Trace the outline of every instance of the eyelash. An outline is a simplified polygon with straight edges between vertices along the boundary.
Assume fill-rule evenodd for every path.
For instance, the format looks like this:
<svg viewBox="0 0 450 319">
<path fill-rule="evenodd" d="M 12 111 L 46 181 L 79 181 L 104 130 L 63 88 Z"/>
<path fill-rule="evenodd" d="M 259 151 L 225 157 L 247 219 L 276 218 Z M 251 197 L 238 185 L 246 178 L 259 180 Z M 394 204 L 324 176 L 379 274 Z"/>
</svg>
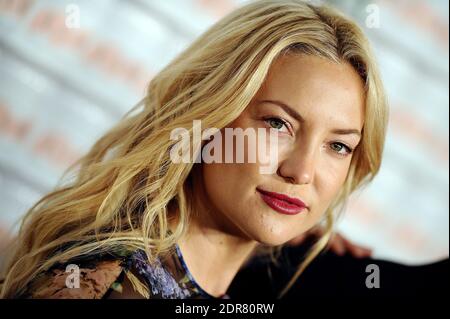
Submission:
<svg viewBox="0 0 450 319">
<path fill-rule="evenodd" d="M 339 151 L 332 150 L 334 153 L 341 157 L 346 157 L 352 154 L 353 153 L 353 149 L 347 145 L 343 143 L 339 142 L 333 142 L 329 144 L 331 145 L 335 144 L 343 146 L 347 151 L 347 153 L 345 154 L 339 153 Z"/>
<path fill-rule="evenodd" d="M 335 154 L 341 157 L 345 157 L 350 155 L 353 153 L 353 149 L 349 146 L 344 143 L 340 142 L 333 142 L 329 144 L 331 145 L 335 144 L 341 146 L 347 150 L 346 154 L 339 153 L 339 151 L 332 150 Z M 274 116 L 265 118 L 264 117 L 264 121 L 267 123 L 272 120 L 275 120 L 281 122 L 289 131 L 289 123 L 286 121 L 278 117 L 272 117 Z"/>
<path fill-rule="evenodd" d="M 275 120 L 280 122 L 290 131 L 289 127 L 289 123 L 286 121 L 278 117 L 277 117 L 271 116 L 273 117 L 268 117 L 264 118 L 264 121 L 267 123 L 272 120 Z M 269 125 L 270 127 L 270 124 Z"/>
</svg>

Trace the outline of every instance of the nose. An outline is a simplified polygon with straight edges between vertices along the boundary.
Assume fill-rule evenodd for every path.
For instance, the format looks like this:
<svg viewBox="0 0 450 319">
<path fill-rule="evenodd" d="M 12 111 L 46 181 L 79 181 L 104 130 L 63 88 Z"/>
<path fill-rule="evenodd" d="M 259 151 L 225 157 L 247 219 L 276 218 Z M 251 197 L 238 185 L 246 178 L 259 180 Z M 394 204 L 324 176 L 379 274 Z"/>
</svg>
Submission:
<svg viewBox="0 0 450 319">
<path fill-rule="evenodd" d="M 313 147 L 299 147 L 288 155 L 286 159 L 281 162 L 277 170 L 277 174 L 291 183 L 296 184 L 308 184 L 312 183 L 315 175 L 315 171 L 317 162 L 317 153 Z"/>
</svg>

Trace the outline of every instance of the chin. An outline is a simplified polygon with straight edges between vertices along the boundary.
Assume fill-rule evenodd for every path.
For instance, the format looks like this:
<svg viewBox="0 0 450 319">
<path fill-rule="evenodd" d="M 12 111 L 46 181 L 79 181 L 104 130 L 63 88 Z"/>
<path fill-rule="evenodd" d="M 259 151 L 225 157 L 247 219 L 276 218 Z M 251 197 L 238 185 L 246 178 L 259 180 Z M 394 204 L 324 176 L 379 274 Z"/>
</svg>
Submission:
<svg viewBox="0 0 450 319">
<path fill-rule="evenodd" d="M 258 240 L 259 243 L 266 246 L 277 246 L 285 244 L 290 240 L 288 240 L 284 238 L 277 238 L 271 237 L 273 238 L 263 238 L 260 240 Z"/>
<path fill-rule="evenodd" d="M 270 231 L 263 232 L 259 232 L 253 236 L 253 239 L 263 245 L 270 246 L 275 246 L 282 245 L 286 243 L 292 239 L 292 237 L 282 233 L 275 233 L 269 230 Z"/>
</svg>

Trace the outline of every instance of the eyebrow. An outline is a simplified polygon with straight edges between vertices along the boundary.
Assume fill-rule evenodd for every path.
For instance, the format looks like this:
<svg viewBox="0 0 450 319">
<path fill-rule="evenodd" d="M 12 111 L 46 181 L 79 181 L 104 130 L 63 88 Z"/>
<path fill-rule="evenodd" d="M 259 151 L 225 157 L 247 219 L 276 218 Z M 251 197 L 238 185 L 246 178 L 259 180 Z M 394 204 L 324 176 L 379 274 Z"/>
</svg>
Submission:
<svg viewBox="0 0 450 319">
<path fill-rule="evenodd" d="M 296 119 L 298 122 L 303 123 L 305 122 L 305 119 L 295 110 L 293 108 L 282 102 L 277 100 L 260 100 L 259 103 L 269 103 L 277 105 L 280 107 L 287 113 L 292 117 Z M 358 136 L 361 137 L 361 132 L 357 129 L 334 129 L 330 132 L 332 133 L 340 135 L 348 135 L 353 134 Z"/>
</svg>

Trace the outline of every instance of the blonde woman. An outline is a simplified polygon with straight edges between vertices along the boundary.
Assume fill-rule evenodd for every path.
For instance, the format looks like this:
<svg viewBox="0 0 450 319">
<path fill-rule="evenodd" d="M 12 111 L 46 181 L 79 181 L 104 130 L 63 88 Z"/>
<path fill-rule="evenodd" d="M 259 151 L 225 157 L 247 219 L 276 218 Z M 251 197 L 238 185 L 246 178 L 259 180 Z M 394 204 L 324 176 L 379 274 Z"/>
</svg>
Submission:
<svg viewBox="0 0 450 319">
<path fill-rule="evenodd" d="M 94 144 L 90 151 L 73 166 L 74 178 L 63 184 L 32 207 L 25 217 L 4 275 L 1 296 L 7 298 L 226 298 L 227 289 L 238 271 L 261 248 L 278 247 L 320 226 L 321 236 L 280 296 L 286 292 L 305 268 L 326 245 L 333 230 L 333 223 L 351 193 L 373 179 L 380 167 L 387 121 L 387 107 L 380 77 L 366 37 L 355 23 L 330 8 L 293 1 L 257 1 L 241 7 L 218 22 L 151 80 L 146 97 L 115 126 Z M 244 143 L 244 151 L 271 144 L 269 137 L 276 137 L 276 165 L 272 172 L 261 173 L 262 161 L 195 161 L 192 157 L 211 143 L 223 146 L 223 158 L 229 150 L 222 141 L 226 134 L 216 134 L 192 144 L 191 161 L 174 161 L 171 154 L 178 141 L 171 138 L 172 131 L 184 128 L 194 142 L 194 121 L 200 121 L 202 128 L 245 129 L 270 132 L 260 144 Z"/>
</svg>

